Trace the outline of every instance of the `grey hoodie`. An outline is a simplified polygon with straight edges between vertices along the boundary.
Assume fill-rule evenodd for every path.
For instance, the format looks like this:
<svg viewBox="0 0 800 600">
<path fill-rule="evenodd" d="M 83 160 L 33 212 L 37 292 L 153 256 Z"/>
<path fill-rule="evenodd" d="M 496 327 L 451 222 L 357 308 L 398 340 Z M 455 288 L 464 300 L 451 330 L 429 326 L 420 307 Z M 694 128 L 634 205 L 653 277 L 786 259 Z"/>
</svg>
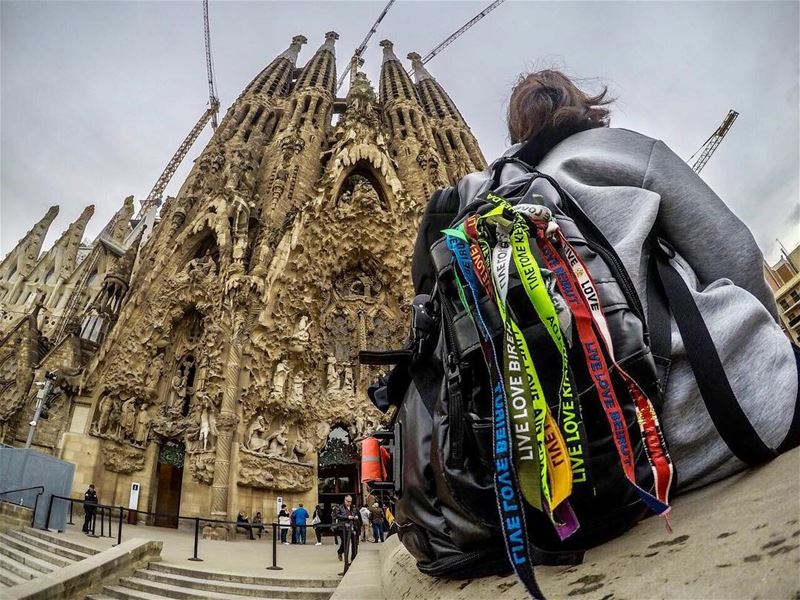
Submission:
<svg viewBox="0 0 800 600">
<path fill-rule="evenodd" d="M 687 164 L 662 142 L 625 129 L 599 128 L 572 135 L 554 147 L 537 166 L 538 170 L 555 178 L 566 191 L 570 193 L 611 242 L 626 267 L 647 313 L 645 240 L 655 225 L 678 252 L 674 263 L 690 288 L 711 334 L 732 388 L 744 411 L 765 443 L 775 448 L 788 432 L 798 392 L 798 371 L 790 343 L 777 324 L 777 306 L 763 275 L 763 257 L 749 230 Z M 676 325 L 672 320 L 672 364 L 666 389 L 662 425 L 677 472 L 680 491 L 708 484 L 745 468 L 719 437 L 701 398 Z M 488 185 L 488 171 L 466 176 L 458 185 L 462 206 Z M 523 174 L 519 167 L 510 163 L 503 168 L 501 184 Z"/>
</svg>

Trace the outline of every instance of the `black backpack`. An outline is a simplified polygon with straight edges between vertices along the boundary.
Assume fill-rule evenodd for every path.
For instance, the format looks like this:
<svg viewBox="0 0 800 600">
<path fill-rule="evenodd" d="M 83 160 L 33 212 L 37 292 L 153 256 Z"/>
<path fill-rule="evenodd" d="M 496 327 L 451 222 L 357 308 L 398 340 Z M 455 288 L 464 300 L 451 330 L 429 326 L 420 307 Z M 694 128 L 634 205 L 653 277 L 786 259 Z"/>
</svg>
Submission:
<svg viewBox="0 0 800 600">
<path fill-rule="evenodd" d="M 496 162 L 491 183 L 477 198 L 460 199 L 456 186 L 435 192 L 420 225 L 412 266 L 415 296 L 409 344 L 401 351 L 360 353 L 362 364 L 395 364 L 388 377 L 369 389 L 374 403 L 382 410 L 397 406 L 389 432 L 377 435 L 392 445 L 394 481 L 373 484 L 395 492 L 398 534 L 423 573 L 437 577 L 464 578 L 516 572 L 532 596 L 541 597 L 532 566 L 580 563 L 586 550 L 621 534 L 652 512 L 666 514 L 670 492 L 677 479 L 658 422 L 662 392 L 659 386 L 670 357 L 669 322 L 674 311 L 703 397 L 718 400 L 707 408 L 718 430 L 735 455 L 749 464 L 763 463 L 776 455 L 761 441 L 736 402 L 710 338 L 683 280 L 669 267 L 670 244 L 654 236 L 650 241 L 654 288 L 646 316 L 635 289 L 611 243 L 555 180 L 513 157 Z M 527 168 L 528 174 L 498 187 L 502 166 L 512 160 Z M 798 439 L 797 412 L 789 435 L 780 452 Z M 548 290 L 554 312 L 548 311 L 541 290 Z M 561 495 L 569 478 L 572 488 L 565 501 Z M 519 350 L 527 345 L 528 369 Z"/>
</svg>

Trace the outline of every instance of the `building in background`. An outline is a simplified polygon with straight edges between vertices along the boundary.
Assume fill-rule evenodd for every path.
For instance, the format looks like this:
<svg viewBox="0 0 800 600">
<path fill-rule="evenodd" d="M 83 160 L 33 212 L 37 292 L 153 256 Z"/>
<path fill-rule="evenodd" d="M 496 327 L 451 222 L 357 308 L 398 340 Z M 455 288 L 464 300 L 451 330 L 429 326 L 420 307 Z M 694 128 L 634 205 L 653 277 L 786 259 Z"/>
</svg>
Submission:
<svg viewBox="0 0 800 600">
<path fill-rule="evenodd" d="M 314 506 L 319 496 L 329 501 L 360 489 L 356 456 L 346 447 L 378 427 L 382 416 L 370 403 L 365 390 L 380 371 L 357 364 L 358 350 L 401 347 L 407 334 L 407 312 L 414 295 L 409 272 L 416 230 L 432 191 L 486 166 L 478 144 L 453 101 L 413 53 L 409 55 L 417 82 L 411 80 L 388 39 L 380 43 L 384 52 L 377 94 L 355 60 L 348 97 L 336 98 L 335 32 L 331 32 L 303 67 L 295 64 L 306 38 L 299 36 L 260 72 L 233 103 L 175 197 L 166 201 L 150 236 L 131 235 L 132 197 L 91 246 L 80 245 L 92 208 L 87 208 L 50 250 L 40 256 L 44 237 L 58 210 L 54 206 L 0 265 L 0 443 L 24 445 L 37 389 L 33 385 L 47 370 L 59 373 L 57 390 L 32 440 L 35 448 L 76 463 L 75 493 L 94 482 L 104 504 L 127 505 L 132 484 L 139 484 L 139 508 L 168 515 L 156 524 L 176 526 L 176 514 L 232 519 L 241 511 L 273 519 L 277 500 Z M 206 536 L 224 536 L 226 530 L 208 525 Z"/>
<path fill-rule="evenodd" d="M 765 268 L 767 281 L 774 291 L 781 319 L 781 325 L 787 334 L 796 344 L 800 345 L 800 244 L 788 253 L 783 246 L 781 259 L 773 266 Z"/>
</svg>

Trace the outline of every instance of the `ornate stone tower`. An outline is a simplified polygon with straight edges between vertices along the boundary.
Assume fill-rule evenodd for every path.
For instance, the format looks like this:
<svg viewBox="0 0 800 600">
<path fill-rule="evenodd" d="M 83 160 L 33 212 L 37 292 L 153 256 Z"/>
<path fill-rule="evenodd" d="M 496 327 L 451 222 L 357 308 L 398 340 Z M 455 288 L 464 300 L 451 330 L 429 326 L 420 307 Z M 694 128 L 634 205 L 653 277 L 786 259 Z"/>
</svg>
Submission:
<svg viewBox="0 0 800 600">
<path fill-rule="evenodd" d="M 334 428 L 355 440 L 377 427 L 381 416 L 370 406 L 365 389 L 378 372 L 358 365 L 357 351 L 401 346 L 407 330 L 407 308 L 412 298 L 409 271 L 416 230 L 429 194 L 447 181 L 485 164 L 475 141 L 449 97 L 426 72 L 415 86 L 386 40 L 378 96 L 363 72 L 354 71 L 348 97 L 336 99 L 335 33 L 331 31 L 302 69 L 295 66 L 305 38 L 300 35 L 256 76 L 230 108 L 179 191 L 162 209 L 160 221 L 138 251 L 127 248 L 90 298 L 69 304 L 82 307 L 67 334 L 80 342 L 75 393 L 66 392 L 67 414 L 60 454 L 78 462 L 77 488 L 93 479 L 107 502 L 122 502 L 134 480 L 141 484 L 140 508 L 163 513 L 231 518 L 241 510 L 273 517 L 277 495 L 289 503 L 317 501 L 317 456 Z M 437 113 L 436 101 L 452 108 Z"/>
</svg>

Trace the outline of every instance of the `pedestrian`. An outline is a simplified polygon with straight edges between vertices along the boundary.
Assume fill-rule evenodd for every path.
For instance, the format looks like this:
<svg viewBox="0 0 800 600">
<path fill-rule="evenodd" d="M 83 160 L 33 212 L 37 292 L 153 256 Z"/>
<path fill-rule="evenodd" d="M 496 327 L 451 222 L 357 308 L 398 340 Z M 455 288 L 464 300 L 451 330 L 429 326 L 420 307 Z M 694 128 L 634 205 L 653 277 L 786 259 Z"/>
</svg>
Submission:
<svg viewBox="0 0 800 600">
<path fill-rule="evenodd" d="M 359 511 L 354 509 L 352 505 L 353 500 L 351 495 L 346 495 L 344 499 L 344 503 L 339 507 L 336 515 L 337 525 L 341 526 L 341 542 L 337 550 L 337 554 L 340 561 L 343 559 L 346 543 L 349 540 L 351 551 L 351 561 L 355 559 L 358 549 L 358 545 L 362 523 L 361 517 Z"/>
<path fill-rule="evenodd" d="M 287 508 L 287 504 L 282 504 L 281 509 L 279 513 L 278 518 L 280 529 L 280 538 L 282 544 L 288 544 L 287 539 L 287 535 L 289 530 L 291 526 L 291 518 Z"/>
<path fill-rule="evenodd" d="M 264 530 L 263 519 L 261 511 L 256 513 L 252 521 L 252 529 L 257 531 L 259 539 L 261 538 Z"/>
<path fill-rule="evenodd" d="M 296 536 L 297 541 L 296 543 L 305 545 L 306 543 L 307 520 L 309 515 L 301 502 L 298 507 L 294 512 L 294 518 L 296 530 L 297 531 Z"/>
<path fill-rule="evenodd" d="M 295 514 L 298 507 L 293 507 L 290 513 L 291 539 L 291 544 L 297 544 L 297 530 L 295 520 Z"/>
<path fill-rule="evenodd" d="M 254 540 L 253 531 L 249 519 L 245 513 L 239 512 L 237 517 L 237 521 L 236 530 L 241 530 L 249 534 L 249 539 Z"/>
<path fill-rule="evenodd" d="M 370 524 L 370 512 L 368 507 L 365 502 L 359 510 L 360 515 L 363 523 L 361 533 L 361 540 L 365 542 L 368 541 Z"/>
<path fill-rule="evenodd" d="M 371 524 L 372 528 L 373 542 L 378 543 L 384 541 L 384 535 L 383 528 L 384 516 L 383 509 L 379 506 L 378 502 L 374 502 L 372 506 L 369 510 Z"/>
<path fill-rule="evenodd" d="M 322 545 L 322 539 L 321 526 L 322 522 L 321 517 L 322 513 L 322 509 L 321 505 L 317 505 L 314 510 L 312 520 L 312 526 L 314 530 L 316 538 L 316 546 Z"/>
<path fill-rule="evenodd" d="M 92 533 L 94 529 L 93 522 L 98 502 L 98 496 L 94 485 L 93 483 L 89 485 L 87 490 L 84 495 L 84 500 L 83 504 L 85 516 L 82 532 L 88 534 Z"/>
</svg>

